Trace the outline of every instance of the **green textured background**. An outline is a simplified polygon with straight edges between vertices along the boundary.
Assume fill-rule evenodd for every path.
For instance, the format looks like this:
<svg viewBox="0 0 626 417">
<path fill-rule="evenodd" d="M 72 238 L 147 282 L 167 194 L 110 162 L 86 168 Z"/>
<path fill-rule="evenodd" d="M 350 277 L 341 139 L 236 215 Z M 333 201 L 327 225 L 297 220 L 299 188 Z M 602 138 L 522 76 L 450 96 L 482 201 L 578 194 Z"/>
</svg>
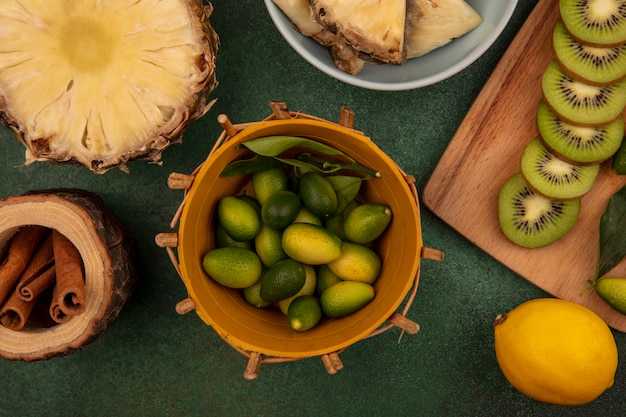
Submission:
<svg viewBox="0 0 626 417">
<path fill-rule="evenodd" d="M 262 1 L 214 0 L 213 24 L 221 38 L 217 74 L 220 84 L 212 96 L 219 100 L 209 114 L 189 128 L 183 144 L 165 151 L 162 167 L 139 162 L 130 164 L 131 175 L 116 171 L 98 177 L 83 168 L 39 163 L 20 168 L 25 150 L 6 128 L 0 128 L 0 198 L 21 194 L 29 190 L 62 187 L 82 188 L 98 193 L 136 238 L 140 278 L 133 298 L 93 346 L 67 357 L 29 363 L 0 360 L 0 416 L 410 416 L 623 416 L 625 411 L 626 368 L 622 362 L 617 371 L 615 386 L 591 403 L 580 407 L 560 407 L 540 403 L 523 396 L 507 383 L 496 364 L 493 346 L 492 323 L 494 316 L 545 293 L 491 258 L 422 207 L 424 245 L 445 251 L 445 262 L 423 261 L 420 289 L 408 317 L 422 325 L 420 332 L 399 342 L 396 329 L 352 346 L 340 356 L 345 368 L 329 376 L 318 357 L 283 365 L 262 365 L 258 378 L 252 382 L 242 378 L 246 360 L 192 313 L 180 317 L 173 308 L 187 293 L 164 250 L 154 244 L 155 234 L 171 231 L 168 224 L 180 203 L 183 192 L 167 189 L 166 180 L 170 172 L 189 173 L 204 160 L 221 130 L 215 118 L 225 112 L 235 123 L 259 120 L 269 114 L 270 100 L 286 100 L 289 108 L 337 121 L 341 105 L 350 105 L 356 112 L 355 126 L 369 136 L 408 173 L 414 176 L 420 193 L 452 137 L 498 61 L 537 2 L 533 0 L 520 0 L 511 22 L 490 50 L 467 69 L 436 85 L 405 92 L 376 92 L 346 85 L 314 69 L 292 50 L 274 27 Z M 626 335 L 614 332 L 621 356 L 626 358 Z"/>
</svg>

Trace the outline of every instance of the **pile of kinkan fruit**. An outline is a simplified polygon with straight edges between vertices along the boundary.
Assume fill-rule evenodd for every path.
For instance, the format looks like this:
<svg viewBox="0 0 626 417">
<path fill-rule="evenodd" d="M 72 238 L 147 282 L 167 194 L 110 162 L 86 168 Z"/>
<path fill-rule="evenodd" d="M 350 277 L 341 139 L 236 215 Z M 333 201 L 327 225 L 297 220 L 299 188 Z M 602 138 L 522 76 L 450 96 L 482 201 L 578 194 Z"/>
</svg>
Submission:
<svg viewBox="0 0 626 417">
<path fill-rule="evenodd" d="M 251 192 L 219 198 L 215 212 L 215 238 L 217 247 L 204 254 L 202 261 L 204 270 L 211 279 L 226 287 L 240 289 L 247 303 L 259 308 L 276 308 L 286 315 L 291 328 L 296 331 L 305 331 L 314 327 L 324 318 L 341 318 L 353 314 L 373 300 L 375 293 L 373 285 L 381 272 L 382 260 L 375 250 L 377 240 L 387 229 L 392 219 L 391 208 L 384 203 L 361 201 L 358 194 L 363 178 L 349 175 L 330 175 L 305 169 L 299 164 L 296 170 L 285 165 L 257 171 L 251 176 Z"/>
<path fill-rule="evenodd" d="M 626 157 L 622 163 L 619 154 L 624 135 L 624 108 L 626 104 L 626 5 L 623 0 L 595 0 L 589 1 L 559 0 L 560 18 L 554 26 L 552 42 L 554 56 L 543 72 L 541 83 L 543 97 L 538 105 L 536 118 L 539 135 L 530 141 L 521 155 L 520 170 L 504 183 L 498 197 L 498 220 L 504 235 L 513 242 L 523 247 L 534 248 L 549 245 L 564 236 L 577 222 L 581 206 L 581 197 L 591 189 L 598 175 L 601 163 L 613 158 L 613 169 L 618 173 L 626 173 Z"/>
</svg>

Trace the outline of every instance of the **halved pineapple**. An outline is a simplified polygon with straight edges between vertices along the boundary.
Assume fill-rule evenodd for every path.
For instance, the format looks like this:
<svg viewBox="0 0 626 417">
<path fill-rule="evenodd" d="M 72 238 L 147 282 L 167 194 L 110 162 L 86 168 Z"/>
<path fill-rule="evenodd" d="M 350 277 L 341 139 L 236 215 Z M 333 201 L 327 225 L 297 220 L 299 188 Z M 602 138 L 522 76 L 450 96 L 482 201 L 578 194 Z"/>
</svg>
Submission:
<svg viewBox="0 0 626 417">
<path fill-rule="evenodd" d="M 170 144 L 182 142 L 182 133 L 190 123 L 205 114 L 211 106 L 208 98 L 217 84 L 214 71 L 219 40 L 209 21 L 212 5 L 202 5 L 202 0 L 45 0 L 3 0 L 0 4 L 0 121 L 13 130 L 26 147 L 26 164 L 39 160 L 80 163 L 97 173 L 103 173 L 116 166 L 126 171 L 127 161 L 140 158 L 159 162 L 162 153 Z"/>
</svg>

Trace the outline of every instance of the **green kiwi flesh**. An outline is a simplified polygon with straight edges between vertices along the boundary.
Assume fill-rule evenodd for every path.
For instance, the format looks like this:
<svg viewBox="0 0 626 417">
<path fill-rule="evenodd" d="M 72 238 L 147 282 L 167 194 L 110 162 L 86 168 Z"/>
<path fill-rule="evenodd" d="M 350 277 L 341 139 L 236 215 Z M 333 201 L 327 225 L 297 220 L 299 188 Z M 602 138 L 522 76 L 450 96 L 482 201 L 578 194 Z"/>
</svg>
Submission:
<svg viewBox="0 0 626 417">
<path fill-rule="evenodd" d="M 500 190 L 498 198 L 498 221 L 503 234 L 513 243 L 526 248 L 536 248 L 546 246 L 558 240 L 571 230 L 576 223 L 580 212 L 580 199 L 570 200 L 560 200 L 550 199 L 535 192 L 528 184 L 520 173 L 516 173 L 506 181 Z"/>
<path fill-rule="evenodd" d="M 591 189 L 599 172 L 599 164 L 585 165 L 573 165 L 557 157 L 544 146 L 541 139 L 537 137 L 528 143 L 522 154 L 521 161 L 521 172 L 524 178 L 532 188 L 544 196 L 555 199 L 576 199 L 581 197 Z"/>
<path fill-rule="evenodd" d="M 614 120 L 621 114 L 626 102 L 626 79 L 606 86 L 594 86 L 574 80 L 571 76 L 564 73 L 554 59 L 547 66 L 542 77 L 542 89 L 544 98 L 553 111 L 571 124 L 594 126 L 605 124 Z"/>
<path fill-rule="evenodd" d="M 559 0 L 559 8 L 561 17 L 567 29 L 575 39 L 587 44 L 597 46 L 612 46 L 626 43 L 626 3 L 622 0 Z"/>
<path fill-rule="evenodd" d="M 555 56 L 562 70 L 575 79 L 594 85 L 605 85 L 613 83 L 626 77 L 626 45 L 603 48 L 585 45 L 572 38 L 561 21 L 557 21 L 553 33 L 553 44 Z"/>
<path fill-rule="evenodd" d="M 624 117 L 620 114 L 617 119 L 607 124 L 594 127 L 573 125 L 563 120 L 551 110 L 543 99 L 539 104 L 537 110 L 537 124 L 540 136 L 551 151 L 561 158 L 574 163 L 585 164 L 599 163 L 610 158 L 619 149 L 624 131 Z"/>
</svg>

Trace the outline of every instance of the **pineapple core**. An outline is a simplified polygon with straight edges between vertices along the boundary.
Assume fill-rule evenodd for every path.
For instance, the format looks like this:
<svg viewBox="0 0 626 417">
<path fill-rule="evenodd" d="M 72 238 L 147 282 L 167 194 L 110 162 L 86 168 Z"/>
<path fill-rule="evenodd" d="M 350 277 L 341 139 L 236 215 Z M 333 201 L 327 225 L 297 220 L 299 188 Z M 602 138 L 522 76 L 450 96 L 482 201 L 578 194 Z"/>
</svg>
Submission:
<svg viewBox="0 0 626 417">
<path fill-rule="evenodd" d="M 180 139 L 185 127 L 208 110 L 207 97 L 216 84 L 214 77 L 214 61 L 218 40 L 208 22 L 211 6 L 201 7 L 201 0 L 111 0 L 107 1 L 93 0 L 4 0 L 0 5 L 0 116 L 26 146 L 26 163 L 36 160 L 53 160 L 59 162 L 78 162 L 99 173 L 116 166 L 124 168 L 128 160 L 142 157 L 158 160 L 163 149 Z"/>
<path fill-rule="evenodd" d="M 59 28 L 59 49 L 62 55 L 71 67 L 80 72 L 91 73 L 102 72 L 112 63 L 113 51 L 120 48 L 121 36 L 112 36 L 101 23 L 88 18 L 75 18 L 70 20 Z"/>
</svg>

